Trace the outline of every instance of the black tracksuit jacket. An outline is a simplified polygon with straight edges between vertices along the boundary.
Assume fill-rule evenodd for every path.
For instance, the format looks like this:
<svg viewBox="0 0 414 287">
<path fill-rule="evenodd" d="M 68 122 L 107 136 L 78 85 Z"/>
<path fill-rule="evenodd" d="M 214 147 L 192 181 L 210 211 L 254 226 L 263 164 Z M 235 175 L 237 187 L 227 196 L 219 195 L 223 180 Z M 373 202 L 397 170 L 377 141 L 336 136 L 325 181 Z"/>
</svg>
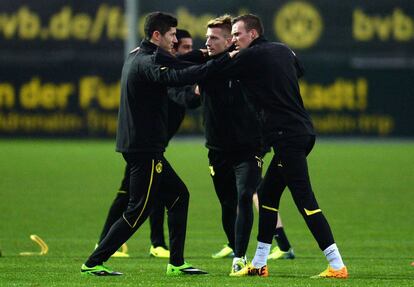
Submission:
<svg viewBox="0 0 414 287">
<path fill-rule="evenodd" d="M 225 80 L 216 78 L 212 78 L 200 83 L 200 90 L 202 98 L 202 105 L 206 142 L 206 147 L 211 150 L 227 152 L 232 152 L 251 151 L 256 152 L 260 151 L 261 140 L 259 120 L 253 108 L 247 101 L 244 95 L 241 92 L 239 80 Z"/>
<path fill-rule="evenodd" d="M 116 142 L 116 151 L 124 153 L 134 152 L 145 153 L 163 153 L 168 141 L 168 105 L 167 86 L 178 86 L 188 84 L 193 84 L 217 72 L 218 68 L 228 61 L 229 57 L 222 57 L 220 61 L 210 61 L 204 65 L 194 66 L 181 70 L 176 70 L 168 68 L 161 60 L 157 61 L 155 56 L 157 51 L 162 50 L 148 40 L 144 40 L 139 47 L 131 52 L 125 61 L 122 72 L 121 81 L 121 94 L 120 105 L 118 115 L 118 124 Z"/>
<path fill-rule="evenodd" d="M 206 143 L 206 147 L 211 150 L 223 152 L 261 152 L 261 138 L 259 118 L 254 108 L 242 93 L 239 80 L 224 79 L 218 75 L 210 77 L 199 83 L 201 95 L 203 122 L 205 130 Z M 193 51 L 180 57 L 181 59 L 198 63 L 202 63 L 211 58 L 205 58 L 201 52 L 197 51 Z M 215 59 L 225 56 L 225 52 L 221 54 L 211 57 Z"/>
<path fill-rule="evenodd" d="M 266 145 L 272 145 L 277 141 L 292 137 L 304 135 L 315 135 L 314 129 L 310 116 L 304 107 L 299 88 L 298 82 L 298 78 L 303 75 L 303 68 L 293 51 L 285 45 L 281 43 L 269 42 L 261 36 L 253 41 L 249 47 L 243 50 L 233 59 L 229 63 L 225 64 L 219 73 L 221 77 L 239 79 L 241 89 L 262 116 L 263 130 L 262 130 Z"/>
</svg>

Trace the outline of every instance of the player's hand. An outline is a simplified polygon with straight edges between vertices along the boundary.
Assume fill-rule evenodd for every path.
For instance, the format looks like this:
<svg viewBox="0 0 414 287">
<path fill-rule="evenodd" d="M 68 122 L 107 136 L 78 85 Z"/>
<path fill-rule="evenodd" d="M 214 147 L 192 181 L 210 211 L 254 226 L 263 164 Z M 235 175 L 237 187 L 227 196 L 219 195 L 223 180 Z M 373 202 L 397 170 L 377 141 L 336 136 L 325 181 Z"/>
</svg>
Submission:
<svg viewBox="0 0 414 287">
<path fill-rule="evenodd" d="M 208 57 L 208 50 L 206 49 L 198 49 L 203 53 L 203 57 Z"/>
<path fill-rule="evenodd" d="M 230 58 L 234 58 L 239 52 L 239 50 L 235 50 L 230 52 L 229 53 Z"/>
</svg>

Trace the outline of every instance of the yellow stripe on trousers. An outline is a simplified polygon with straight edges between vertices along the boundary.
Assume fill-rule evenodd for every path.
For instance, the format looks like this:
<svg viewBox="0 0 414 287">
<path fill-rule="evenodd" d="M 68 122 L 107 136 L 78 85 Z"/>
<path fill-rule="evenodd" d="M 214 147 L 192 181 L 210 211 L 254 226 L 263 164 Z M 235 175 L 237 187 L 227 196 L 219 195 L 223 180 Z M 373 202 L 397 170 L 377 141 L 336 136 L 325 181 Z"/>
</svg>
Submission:
<svg viewBox="0 0 414 287">
<path fill-rule="evenodd" d="M 304 208 L 306 215 L 309 216 L 313 215 L 317 213 L 322 212 L 321 209 L 311 210 L 307 210 L 309 209 Z"/>
<path fill-rule="evenodd" d="M 144 211 L 147 204 L 149 198 L 150 192 L 152 185 L 154 170 L 154 160 L 152 160 L 151 175 L 146 197 L 143 208 L 142 209 L 137 219 L 133 225 L 131 226 L 127 219 L 126 219 L 124 215 L 123 216 L 125 220 L 128 224 L 129 225 L 133 228 L 135 227 L 138 221 L 142 215 Z"/>
<path fill-rule="evenodd" d="M 152 161 L 151 173 L 150 180 L 147 193 L 146 200 L 145 200 L 143 208 L 140 213 L 137 219 L 132 227 L 133 228 L 135 227 L 138 221 L 142 215 L 144 211 L 147 204 L 149 198 L 150 192 L 152 185 L 154 170 L 154 160 L 152 160 Z"/>
<path fill-rule="evenodd" d="M 266 209 L 271 211 L 278 212 L 278 209 L 271 207 L 263 205 L 262 204 L 262 208 Z"/>
</svg>

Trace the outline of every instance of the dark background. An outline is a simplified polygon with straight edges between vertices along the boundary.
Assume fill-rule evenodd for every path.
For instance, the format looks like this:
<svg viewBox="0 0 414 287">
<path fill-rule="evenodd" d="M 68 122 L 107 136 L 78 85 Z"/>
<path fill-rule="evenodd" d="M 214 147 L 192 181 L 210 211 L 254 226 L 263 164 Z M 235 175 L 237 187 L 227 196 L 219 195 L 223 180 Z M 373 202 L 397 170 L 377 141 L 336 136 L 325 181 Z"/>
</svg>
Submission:
<svg viewBox="0 0 414 287">
<path fill-rule="evenodd" d="M 140 21 L 137 25 L 137 30 L 141 38 L 143 16 L 150 11 L 159 10 L 170 12 L 178 16 L 180 27 L 190 30 L 195 39 L 195 48 L 203 47 L 206 22 L 213 17 L 226 13 L 236 15 L 247 12 L 256 13 L 263 19 L 266 37 L 271 40 L 285 42 L 295 51 L 305 64 L 306 74 L 301 84 L 304 101 L 314 120 L 318 134 L 328 136 L 414 137 L 413 118 L 410 110 L 414 103 L 414 1 L 334 1 L 330 0 L 308 1 L 205 1 L 155 0 L 139 2 Z M 92 0 L 52 1 L 2 0 L 0 4 L 0 135 L 4 137 L 23 136 L 72 137 L 113 137 L 115 133 L 120 73 L 123 59 L 126 30 L 123 1 L 98 1 Z M 198 134 L 203 131 L 199 112 L 191 112 L 185 121 L 181 130 L 181 134 Z"/>
</svg>

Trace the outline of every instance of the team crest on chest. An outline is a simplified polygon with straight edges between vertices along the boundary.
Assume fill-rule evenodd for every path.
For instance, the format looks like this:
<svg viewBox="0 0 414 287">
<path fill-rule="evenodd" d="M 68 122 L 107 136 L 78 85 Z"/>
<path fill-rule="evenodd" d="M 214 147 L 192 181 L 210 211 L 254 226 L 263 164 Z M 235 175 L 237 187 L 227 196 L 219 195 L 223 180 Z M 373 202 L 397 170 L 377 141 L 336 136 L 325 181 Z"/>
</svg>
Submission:
<svg viewBox="0 0 414 287">
<path fill-rule="evenodd" d="M 155 169 L 157 173 L 161 173 L 163 168 L 162 162 L 160 161 L 156 164 Z"/>
</svg>

